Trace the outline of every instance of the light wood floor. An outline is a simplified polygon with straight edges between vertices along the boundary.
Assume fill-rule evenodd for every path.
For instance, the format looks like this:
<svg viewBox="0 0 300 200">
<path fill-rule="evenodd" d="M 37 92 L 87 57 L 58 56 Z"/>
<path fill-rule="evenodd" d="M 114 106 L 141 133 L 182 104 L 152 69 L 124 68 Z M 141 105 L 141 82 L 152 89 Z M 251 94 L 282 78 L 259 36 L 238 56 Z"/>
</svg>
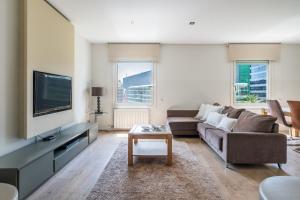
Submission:
<svg viewBox="0 0 300 200">
<path fill-rule="evenodd" d="M 85 199 L 93 187 L 104 168 L 120 142 L 127 140 L 127 135 L 123 132 L 117 132 L 111 133 L 103 132 L 99 134 L 98 140 L 91 145 L 54 176 L 49 180 L 28 198 L 30 200 L 78 200 Z M 226 169 L 223 161 L 203 142 L 202 142 L 197 138 L 174 138 L 178 141 L 187 143 L 189 147 L 196 156 L 200 154 L 207 160 L 206 165 L 212 169 L 216 178 L 218 186 L 226 199 L 247 200 L 258 199 L 258 187 L 260 182 L 265 178 L 276 175 L 295 175 L 300 176 L 300 154 L 288 149 L 288 163 L 284 165 L 282 170 L 279 170 L 275 164 L 256 166 L 251 165 L 247 166 L 232 166 L 234 169 Z"/>
</svg>

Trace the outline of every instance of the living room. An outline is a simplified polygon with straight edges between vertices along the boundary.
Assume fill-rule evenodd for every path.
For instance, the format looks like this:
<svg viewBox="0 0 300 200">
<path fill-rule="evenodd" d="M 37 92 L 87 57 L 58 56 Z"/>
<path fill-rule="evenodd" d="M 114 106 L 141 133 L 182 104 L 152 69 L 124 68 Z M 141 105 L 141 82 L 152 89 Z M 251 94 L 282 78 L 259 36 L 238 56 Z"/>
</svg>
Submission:
<svg viewBox="0 0 300 200">
<path fill-rule="evenodd" d="M 0 42 L 1 66 L 0 125 L 0 199 L 300 199 L 300 194 L 297 188 L 300 182 L 299 92 L 300 34 L 300 2 L 295 0 L 279 1 L 212 1 L 206 0 L 170 1 L 149 1 L 125 0 L 121 1 L 47 0 L 2 0 L 0 4 Z"/>
</svg>

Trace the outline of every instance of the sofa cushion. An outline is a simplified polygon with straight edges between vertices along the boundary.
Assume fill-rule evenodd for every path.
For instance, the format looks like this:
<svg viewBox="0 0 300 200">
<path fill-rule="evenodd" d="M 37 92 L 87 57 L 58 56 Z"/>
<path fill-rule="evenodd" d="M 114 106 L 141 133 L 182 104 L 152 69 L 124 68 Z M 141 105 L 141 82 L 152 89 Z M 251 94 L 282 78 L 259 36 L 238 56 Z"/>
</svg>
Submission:
<svg viewBox="0 0 300 200">
<path fill-rule="evenodd" d="M 200 106 L 198 114 L 195 117 L 195 118 L 203 120 L 206 120 L 208 116 L 209 113 L 212 112 L 221 112 L 223 108 L 222 106 L 216 106 L 208 104 L 201 104 L 201 106 Z"/>
<path fill-rule="evenodd" d="M 197 129 L 200 134 L 202 138 L 205 138 L 206 134 L 205 136 L 206 130 L 207 129 L 216 129 L 215 127 L 206 123 L 198 123 L 197 128 Z"/>
<path fill-rule="evenodd" d="M 278 119 L 268 115 L 260 115 L 253 113 L 249 111 L 245 111 L 241 113 L 236 124 L 233 129 L 233 132 L 258 132 L 271 133 L 275 122 Z"/>
<path fill-rule="evenodd" d="M 207 142 L 216 149 L 220 151 L 223 151 L 223 137 L 228 133 L 224 131 L 219 129 L 207 129 L 206 132 L 206 140 L 205 138 L 206 142 Z"/>
<path fill-rule="evenodd" d="M 233 128 L 237 122 L 237 119 L 226 117 L 228 116 L 223 116 L 220 122 L 218 123 L 220 124 L 217 124 L 216 128 L 221 129 L 225 131 L 231 132 Z"/>
<path fill-rule="evenodd" d="M 169 117 L 168 116 L 167 121 L 172 131 L 173 130 L 197 130 L 197 124 L 201 121 L 192 117 Z"/>
<path fill-rule="evenodd" d="M 199 111 L 195 117 L 197 119 L 203 119 L 207 109 L 210 105 L 208 104 L 201 104 L 199 110 Z"/>
<path fill-rule="evenodd" d="M 206 119 L 205 123 L 209 124 L 213 126 L 217 126 L 225 115 L 221 114 L 217 112 L 210 112 L 208 115 L 207 119 Z"/>
<path fill-rule="evenodd" d="M 244 110 L 245 112 L 245 109 L 238 109 L 234 108 L 231 106 L 225 106 L 222 112 L 222 114 L 226 114 L 229 118 L 233 118 L 238 119 L 240 115 Z"/>
<path fill-rule="evenodd" d="M 212 112 L 219 112 L 220 113 L 222 111 L 223 107 L 221 106 L 216 106 L 210 105 L 212 106 L 209 106 L 206 110 L 204 117 L 203 116 L 202 120 L 207 120 L 208 115 Z"/>
</svg>

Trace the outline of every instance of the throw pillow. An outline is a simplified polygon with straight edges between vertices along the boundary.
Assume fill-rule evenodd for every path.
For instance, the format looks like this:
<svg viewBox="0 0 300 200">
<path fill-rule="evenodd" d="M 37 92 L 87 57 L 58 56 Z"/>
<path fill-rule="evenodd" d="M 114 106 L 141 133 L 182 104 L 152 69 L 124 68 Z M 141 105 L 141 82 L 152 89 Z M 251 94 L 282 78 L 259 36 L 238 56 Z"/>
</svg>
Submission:
<svg viewBox="0 0 300 200">
<path fill-rule="evenodd" d="M 223 108 L 222 106 L 218 106 L 208 105 L 205 111 L 205 113 L 203 117 L 200 119 L 205 120 L 206 120 L 210 112 L 216 112 L 220 113 L 221 112 Z"/>
<path fill-rule="evenodd" d="M 206 112 L 206 108 L 210 105 L 206 104 L 201 104 L 201 106 L 200 106 L 198 114 L 194 117 L 197 119 L 202 119 L 204 116 Z"/>
<path fill-rule="evenodd" d="M 245 109 L 238 109 L 234 108 L 231 106 L 225 106 L 222 112 L 222 114 L 227 114 L 228 117 L 238 119 L 240 115 L 244 110 L 245 112 Z"/>
<path fill-rule="evenodd" d="M 207 120 L 204 122 L 213 126 L 217 126 L 219 124 L 223 117 L 223 115 L 217 112 L 210 112 L 208 115 Z"/>
<path fill-rule="evenodd" d="M 223 130 L 227 132 L 231 132 L 233 128 L 236 124 L 237 123 L 237 119 L 231 118 L 228 117 L 223 115 L 222 119 L 221 120 L 217 126 L 216 127 Z"/>
<path fill-rule="evenodd" d="M 236 132 L 258 132 L 271 133 L 274 123 L 278 119 L 268 115 L 260 115 L 253 113 L 249 111 L 245 111 L 243 112 L 242 112 L 237 121 L 237 123 L 234 128 L 233 131 Z"/>
</svg>

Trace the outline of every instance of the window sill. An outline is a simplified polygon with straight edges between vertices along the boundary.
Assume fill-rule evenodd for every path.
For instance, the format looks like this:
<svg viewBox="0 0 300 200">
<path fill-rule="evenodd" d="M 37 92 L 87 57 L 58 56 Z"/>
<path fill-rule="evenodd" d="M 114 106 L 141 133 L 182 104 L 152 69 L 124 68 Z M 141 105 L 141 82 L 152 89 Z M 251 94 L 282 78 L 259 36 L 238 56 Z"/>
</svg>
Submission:
<svg viewBox="0 0 300 200">
<path fill-rule="evenodd" d="M 263 104 L 259 104 L 251 105 L 247 104 L 243 105 L 244 104 L 233 104 L 234 107 L 241 108 L 249 109 L 252 110 L 250 109 L 254 110 L 258 110 L 263 108 L 267 108 L 267 104 L 265 103 Z"/>
<path fill-rule="evenodd" d="M 122 108 L 125 109 L 149 109 L 153 106 L 151 105 L 118 105 L 114 106 L 115 109 L 119 109 L 117 108 L 122 109 Z"/>
</svg>

